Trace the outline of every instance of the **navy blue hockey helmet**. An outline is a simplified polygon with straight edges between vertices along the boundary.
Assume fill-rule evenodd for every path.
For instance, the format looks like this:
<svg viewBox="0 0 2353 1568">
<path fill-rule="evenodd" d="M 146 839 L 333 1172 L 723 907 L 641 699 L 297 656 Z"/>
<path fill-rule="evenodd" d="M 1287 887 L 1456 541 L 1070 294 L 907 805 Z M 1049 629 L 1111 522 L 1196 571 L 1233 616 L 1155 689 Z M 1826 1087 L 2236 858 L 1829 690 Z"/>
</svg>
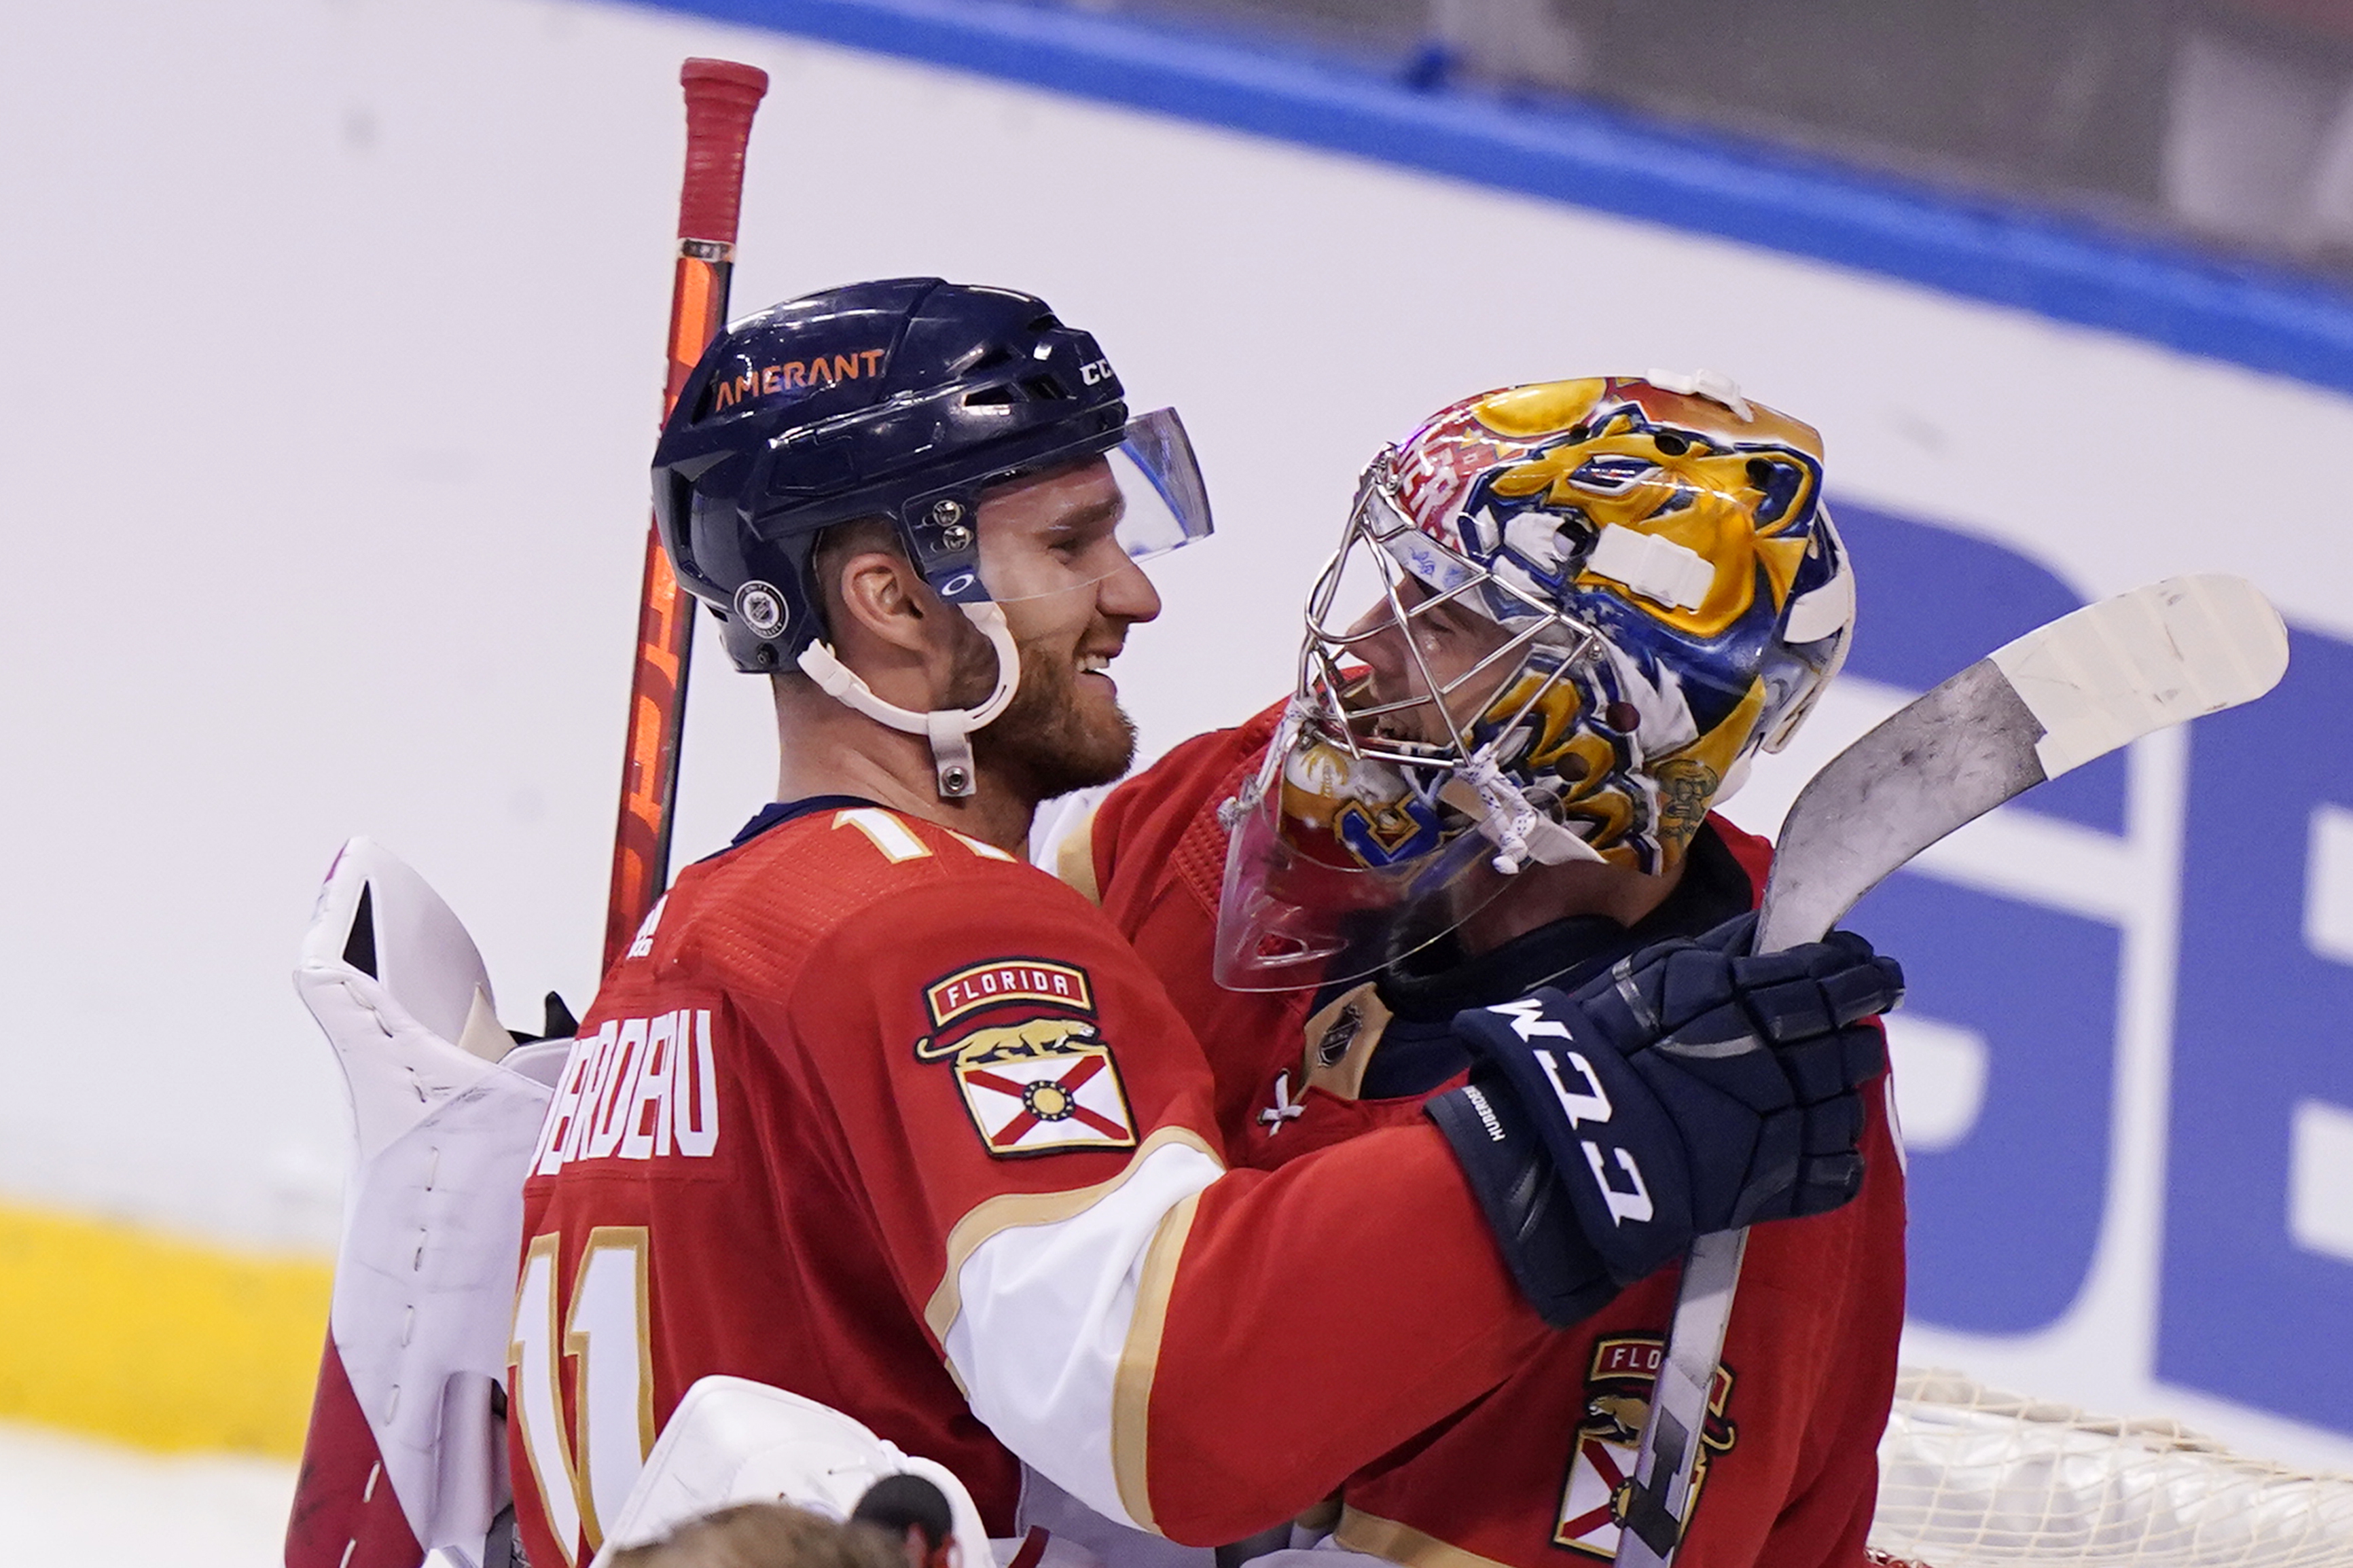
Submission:
<svg viewBox="0 0 2353 1568">
<path fill-rule="evenodd" d="M 713 341 L 683 388 L 658 447 L 653 470 L 657 521 L 678 577 L 725 622 L 724 641 L 739 669 L 773 672 L 797 662 L 835 689 L 807 655 L 834 672 L 809 563 L 818 533 L 831 525 L 867 517 L 887 517 L 931 587 L 968 612 L 989 602 L 975 523 L 981 493 L 993 485 L 1092 458 L 1106 458 L 1120 480 L 1125 510 L 1116 537 L 1138 559 L 1208 533 L 1208 507 L 1185 431 L 1172 409 L 1130 418 L 1122 384 L 1091 334 L 1061 323 L 1043 300 L 1016 291 L 915 277 L 849 285 L 782 303 L 736 322 Z"/>
</svg>

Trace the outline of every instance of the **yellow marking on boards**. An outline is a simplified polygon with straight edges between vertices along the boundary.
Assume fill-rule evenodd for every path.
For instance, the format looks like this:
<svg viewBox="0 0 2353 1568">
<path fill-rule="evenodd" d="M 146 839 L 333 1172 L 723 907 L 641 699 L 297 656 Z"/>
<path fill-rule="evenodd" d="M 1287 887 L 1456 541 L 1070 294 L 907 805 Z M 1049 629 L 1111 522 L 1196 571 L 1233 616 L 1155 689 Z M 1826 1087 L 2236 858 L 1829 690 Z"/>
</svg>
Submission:
<svg viewBox="0 0 2353 1568">
<path fill-rule="evenodd" d="M 301 1452 L 324 1336 L 332 1278 L 330 1264 L 313 1258 L 249 1253 L 175 1239 L 129 1226 L 0 1204 L 0 1416 L 50 1425 L 148 1448 L 169 1451 L 232 1451 L 294 1458 Z"/>
</svg>

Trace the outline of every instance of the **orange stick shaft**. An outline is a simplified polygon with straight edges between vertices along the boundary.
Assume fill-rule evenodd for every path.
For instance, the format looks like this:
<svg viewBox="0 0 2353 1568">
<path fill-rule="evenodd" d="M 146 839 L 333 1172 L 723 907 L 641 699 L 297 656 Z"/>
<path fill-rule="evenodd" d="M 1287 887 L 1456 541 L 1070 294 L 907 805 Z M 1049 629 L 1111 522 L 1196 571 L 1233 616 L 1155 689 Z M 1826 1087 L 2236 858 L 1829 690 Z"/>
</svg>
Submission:
<svg viewBox="0 0 2353 1568">
<path fill-rule="evenodd" d="M 654 529 L 649 528 L 602 960 L 607 970 L 622 955 L 667 884 L 693 627 L 693 598 L 679 584 Z M 680 243 L 668 339 L 663 417 L 666 421 L 689 374 L 724 322 L 741 201 L 744 155 L 754 114 L 768 83 L 765 71 L 733 62 L 690 58 L 681 71 L 688 109 L 688 146 L 681 202 Z"/>
</svg>

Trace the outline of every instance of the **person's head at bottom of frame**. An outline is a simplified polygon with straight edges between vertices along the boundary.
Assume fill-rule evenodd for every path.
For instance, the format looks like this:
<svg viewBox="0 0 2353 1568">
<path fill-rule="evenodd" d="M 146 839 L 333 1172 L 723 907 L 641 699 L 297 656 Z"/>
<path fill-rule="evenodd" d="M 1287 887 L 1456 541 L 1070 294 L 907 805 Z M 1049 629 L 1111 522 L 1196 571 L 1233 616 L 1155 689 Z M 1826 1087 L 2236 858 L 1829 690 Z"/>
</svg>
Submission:
<svg viewBox="0 0 2353 1568">
<path fill-rule="evenodd" d="M 1335 555 L 1309 597 L 1300 682 L 1254 788 L 1240 800 L 1220 913 L 1217 978 L 1237 990 L 1282 989 L 1370 975 L 1449 934 L 1473 953 L 1569 915 L 1601 914 L 1630 927 L 1673 892 L 1707 813 L 1739 787 L 1755 752 L 1783 748 L 1842 663 L 1853 623 L 1853 576 L 1821 496 L 1821 442 L 1813 428 L 1742 395 L 1721 375 L 1648 375 L 1514 386 L 1455 402 L 1370 463 Z"/>
<path fill-rule="evenodd" d="M 902 1474 L 884 1477 L 865 1493 L 846 1524 L 782 1501 L 753 1501 L 728 1507 L 681 1526 L 659 1540 L 616 1552 L 609 1568 L 959 1568 L 948 1502 L 937 1488 L 920 1477 Z"/>
<path fill-rule="evenodd" d="M 609 1568 L 908 1568 L 897 1544 L 888 1535 L 867 1525 L 847 1525 L 780 1501 L 740 1503 L 681 1526 L 660 1540 L 616 1552 Z"/>
<path fill-rule="evenodd" d="M 777 305 L 723 332 L 682 388 L 653 465 L 656 510 L 664 542 L 681 582 L 723 618 L 724 643 L 738 668 L 772 675 L 784 753 L 781 799 L 845 789 L 1003 842 L 1026 832 L 1036 802 L 1122 775 L 1134 757 L 1134 735 L 1106 670 L 1133 626 L 1156 616 L 1161 602 L 1136 563 L 1209 532 L 1207 500 L 1184 428 L 1169 408 L 1131 417 L 1122 384 L 1092 335 L 1062 323 L 1042 300 L 1009 290 L 915 278 L 852 285 Z"/>
</svg>

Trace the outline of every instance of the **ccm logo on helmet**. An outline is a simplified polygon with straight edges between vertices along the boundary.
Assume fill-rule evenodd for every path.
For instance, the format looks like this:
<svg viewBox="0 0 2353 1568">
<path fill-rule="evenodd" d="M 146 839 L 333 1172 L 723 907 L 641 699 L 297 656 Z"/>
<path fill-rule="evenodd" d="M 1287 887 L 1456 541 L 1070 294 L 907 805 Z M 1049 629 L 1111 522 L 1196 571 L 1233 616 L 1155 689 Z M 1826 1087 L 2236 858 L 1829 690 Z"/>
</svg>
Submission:
<svg viewBox="0 0 2353 1568">
<path fill-rule="evenodd" d="M 1608 1124 L 1615 1111 L 1589 1062 L 1576 1050 L 1533 1049 L 1532 1053 L 1574 1130 Z M 1579 1143 L 1614 1225 L 1652 1220 L 1655 1209 L 1638 1163 L 1630 1151 L 1612 1143 L 1606 1149 L 1620 1172 L 1631 1183 L 1630 1190 L 1613 1185 L 1602 1143 L 1587 1137 Z M 1514 1031 L 1525 1041 L 1539 1036 L 1573 1039 L 1568 1026 L 1543 1016 L 1541 1004 L 1530 998 L 1488 1008 L 1510 1019 Z M 1563 1075 L 1564 1061 L 1578 1081 L 1574 1088 Z"/>
<path fill-rule="evenodd" d="M 1107 358 L 1086 363 L 1079 368 L 1083 385 L 1092 386 L 1112 379 L 1113 373 Z"/>
<path fill-rule="evenodd" d="M 718 412 L 753 397 L 775 395 L 786 390 L 832 386 L 843 381 L 879 377 L 886 350 L 880 348 L 774 363 L 714 384 L 711 411 Z M 1099 362 L 1106 377 L 1110 370 L 1107 362 Z"/>
</svg>

